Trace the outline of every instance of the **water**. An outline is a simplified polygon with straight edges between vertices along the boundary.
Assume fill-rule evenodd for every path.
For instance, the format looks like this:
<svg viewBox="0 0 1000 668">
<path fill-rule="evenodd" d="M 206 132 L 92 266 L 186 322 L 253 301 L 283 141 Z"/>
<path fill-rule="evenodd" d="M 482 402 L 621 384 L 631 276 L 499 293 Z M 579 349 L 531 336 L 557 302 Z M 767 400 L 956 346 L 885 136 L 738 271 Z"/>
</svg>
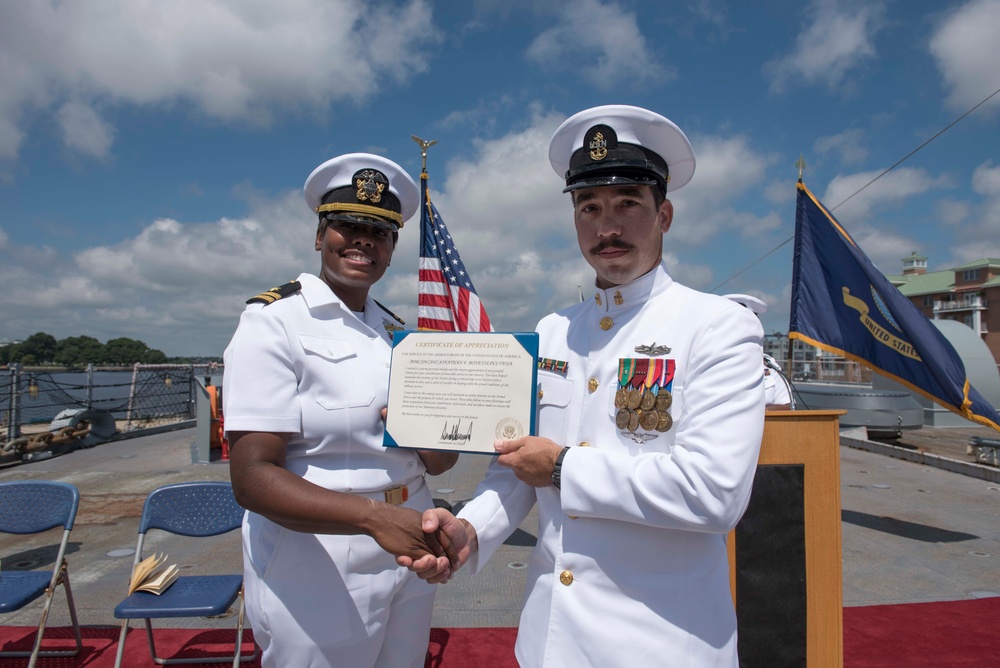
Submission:
<svg viewBox="0 0 1000 668">
<path fill-rule="evenodd" d="M 76 410 L 89 408 L 110 412 L 117 419 L 148 419 L 192 414 L 197 387 L 208 375 L 192 374 L 191 367 L 142 369 L 135 375 L 132 369 L 117 371 L 94 371 L 88 388 L 88 372 L 49 373 L 45 372 L 22 372 L 17 380 L 20 424 L 32 424 L 49 422 L 61 412 L 68 409 Z M 6 423 L 10 418 L 11 387 L 12 375 L 0 375 L 0 421 Z M 221 383 L 221 376 L 215 375 L 210 377 L 212 384 Z M 31 385 L 37 386 L 36 396 L 32 396 Z"/>
</svg>

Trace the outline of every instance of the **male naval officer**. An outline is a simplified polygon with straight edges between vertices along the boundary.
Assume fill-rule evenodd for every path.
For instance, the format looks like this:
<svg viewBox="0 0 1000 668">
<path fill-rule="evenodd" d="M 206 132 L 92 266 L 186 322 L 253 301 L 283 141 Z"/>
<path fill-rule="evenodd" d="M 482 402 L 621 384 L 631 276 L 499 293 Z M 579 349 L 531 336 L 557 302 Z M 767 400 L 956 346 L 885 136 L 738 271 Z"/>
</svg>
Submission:
<svg viewBox="0 0 1000 668">
<path fill-rule="evenodd" d="M 532 554 L 516 649 L 522 667 L 629 666 L 633 668 L 673 666 L 737 666 L 736 620 L 730 591 L 726 539 L 747 506 L 763 431 L 762 327 L 753 313 L 722 297 L 697 292 L 674 281 L 662 260 L 663 238 L 673 222 L 673 206 L 666 196 L 684 186 L 694 176 L 695 158 L 689 140 L 675 124 L 657 113 L 632 106 L 612 105 L 584 110 L 565 121 L 550 140 L 549 159 L 571 197 L 579 247 L 596 274 L 595 289 L 587 300 L 544 318 L 536 328 L 540 336 L 538 435 L 495 443 L 499 456 L 457 520 L 442 508 L 424 512 L 424 531 L 444 530 L 461 548 L 461 561 L 477 572 L 538 503 L 538 541 Z M 412 565 L 426 579 L 439 582 L 450 577 L 424 559 Z"/>
<path fill-rule="evenodd" d="M 788 384 L 783 374 L 780 366 L 773 357 L 763 353 L 765 402 L 767 410 L 790 410 L 792 401 Z M 744 294 L 726 294 L 725 297 L 746 307 L 759 317 L 768 311 L 766 303 L 758 298 Z"/>
</svg>

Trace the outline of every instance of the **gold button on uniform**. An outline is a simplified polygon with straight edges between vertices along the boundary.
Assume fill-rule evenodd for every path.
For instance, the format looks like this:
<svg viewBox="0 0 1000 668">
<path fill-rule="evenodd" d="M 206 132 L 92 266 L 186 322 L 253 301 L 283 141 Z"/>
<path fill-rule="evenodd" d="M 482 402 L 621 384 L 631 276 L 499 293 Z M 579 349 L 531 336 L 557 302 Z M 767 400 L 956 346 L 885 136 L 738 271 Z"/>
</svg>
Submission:
<svg viewBox="0 0 1000 668">
<path fill-rule="evenodd" d="M 579 443 L 579 447 L 590 447 L 590 445 L 588 442 L 584 441 Z"/>
<path fill-rule="evenodd" d="M 543 398 L 543 390 L 541 389 L 539 389 L 537 394 L 538 398 L 539 399 Z"/>
<path fill-rule="evenodd" d="M 568 570 L 563 570 L 560 574 L 559 578 L 561 583 L 566 586 L 571 585 L 574 579 L 572 572 Z"/>
<path fill-rule="evenodd" d="M 605 317 L 601 319 L 599 324 L 602 330 L 607 331 L 613 327 L 614 323 L 611 317 Z"/>
<path fill-rule="evenodd" d="M 591 393 L 595 392 L 599 385 L 599 381 L 595 378 L 590 378 L 588 382 L 588 388 Z"/>
</svg>

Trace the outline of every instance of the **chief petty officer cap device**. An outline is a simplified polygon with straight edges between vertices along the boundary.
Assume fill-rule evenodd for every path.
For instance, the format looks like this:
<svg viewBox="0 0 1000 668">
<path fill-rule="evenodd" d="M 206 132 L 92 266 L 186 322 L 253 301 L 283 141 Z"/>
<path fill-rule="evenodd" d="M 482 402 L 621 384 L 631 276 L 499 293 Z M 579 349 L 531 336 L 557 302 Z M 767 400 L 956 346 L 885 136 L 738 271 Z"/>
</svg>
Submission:
<svg viewBox="0 0 1000 668">
<path fill-rule="evenodd" d="M 304 185 L 305 200 L 312 210 L 327 220 L 357 223 L 375 226 L 395 233 L 416 211 L 419 204 L 419 190 L 412 178 L 396 163 L 384 157 L 365 153 L 344 154 L 325 162 L 311 172 Z"/>
<path fill-rule="evenodd" d="M 624 105 L 604 105 L 584 110 L 570 117 L 557 129 L 550 142 L 549 159 L 553 168 L 566 182 L 565 192 L 597 186 L 628 185 L 658 186 L 663 194 L 676 191 L 689 182 L 695 170 L 695 157 L 690 143 L 679 127 L 663 116 L 639 107 Z"/>
</svg>

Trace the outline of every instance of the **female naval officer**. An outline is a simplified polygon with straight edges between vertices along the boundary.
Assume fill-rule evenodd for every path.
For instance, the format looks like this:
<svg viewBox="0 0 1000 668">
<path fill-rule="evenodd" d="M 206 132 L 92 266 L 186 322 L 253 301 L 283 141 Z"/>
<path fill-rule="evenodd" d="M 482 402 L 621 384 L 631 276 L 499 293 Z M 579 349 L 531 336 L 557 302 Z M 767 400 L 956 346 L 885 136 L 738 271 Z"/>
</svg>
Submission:
<svg viewBox="0 0 1000 668">
<path fill-rule="evenodd" d="M 317 167 L 304 183 L 305 201 L 320 216 L 314 247 L 322 255 L 319 276 L 303 272 L 298 279 L 250 299 L 225 355 L 224 417 L 231 448 L 231 479 L 238 502 L 248 510 L 243 527 L 244 570 L 248 617 L 263 653 L 262 666 L 418 668 L 424 666 L 435 589 L 395 563 L 397 555 L 447 557 L 435 538 L 421 532 L 421 512 L 433 505 L 423 474 L 440 474 L 455 465 L 457 454 L 382 447 L 392 331 L 403 323 L 368 295 L 389 266 L 400 228 L 415 212 L 420 198 L 416 184 L 398 164 L 379 156 L 357 153 L 334 158 Z"/>
</svg>

